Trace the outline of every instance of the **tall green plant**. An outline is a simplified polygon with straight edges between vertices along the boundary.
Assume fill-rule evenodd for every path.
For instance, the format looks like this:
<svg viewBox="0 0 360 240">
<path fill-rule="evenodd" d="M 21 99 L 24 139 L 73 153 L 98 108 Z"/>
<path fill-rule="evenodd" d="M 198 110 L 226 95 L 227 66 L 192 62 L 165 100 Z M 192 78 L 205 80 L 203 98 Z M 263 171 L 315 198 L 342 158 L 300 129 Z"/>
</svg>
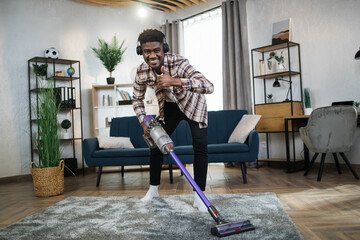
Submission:
<svg viewBox="0 0 360 240">
<path fill-rule="evenodd" d="M 119 46 L 119 42 L 117 39 L 115 34 L 111 42 L 109 43 L 102 39 L 98 39 L 98 48 L 92 48 L 95 54 L 101 61 L 105 68 L 109 71 L 110 75 L 110 77 L 112 77 L 112 73 L 115 69 L 116 66 L 122 61 L 124 52 L 126 51 L 127 47 L 123 48 L 123 45 L 125 40 L 122 41 L 120 45 Z"/>
<path fill-rule="evenodd" d="M 46 87 L 41 87 L 39 91 L 37 108 L 37 112 L 38 134 L 36 140 L 36 144 L 39 154 L 39 167 L 54 167 L 59 165 L 60 160 L 61 156 L 60 145 L 60 126 L 57 119 L 58 114 L 61 106 L 57 103 L 54 89 L 52 80 L 50 84 Z"/>
<path fill-rule="evenodd" d="M 304 88 L 304 96 L 305 104 L 305 108 L 311 108 L 311 102 L 310 93 L 310 89 L 308 88 Z"/>
</svg>

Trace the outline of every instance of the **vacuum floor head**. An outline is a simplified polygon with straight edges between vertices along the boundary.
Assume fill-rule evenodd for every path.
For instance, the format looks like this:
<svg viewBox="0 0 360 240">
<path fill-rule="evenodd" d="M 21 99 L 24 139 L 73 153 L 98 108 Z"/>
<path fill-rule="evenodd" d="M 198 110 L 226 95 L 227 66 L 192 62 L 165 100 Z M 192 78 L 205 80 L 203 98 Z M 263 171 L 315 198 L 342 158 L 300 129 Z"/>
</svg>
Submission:
<svg viewBox="0 0 360 240">
<path fill-rule="evenodd" d="M 230 222 L 217 225 L 215 227 L 211 228 L 211 234 L 219 237 L 223 237 L 239 233 L 243 233 L 242 232 L 254 230 L 255 228 L 251 223 L 249 220 L 247 220 L 242 222 L 232 223 Z"/>
</svg>

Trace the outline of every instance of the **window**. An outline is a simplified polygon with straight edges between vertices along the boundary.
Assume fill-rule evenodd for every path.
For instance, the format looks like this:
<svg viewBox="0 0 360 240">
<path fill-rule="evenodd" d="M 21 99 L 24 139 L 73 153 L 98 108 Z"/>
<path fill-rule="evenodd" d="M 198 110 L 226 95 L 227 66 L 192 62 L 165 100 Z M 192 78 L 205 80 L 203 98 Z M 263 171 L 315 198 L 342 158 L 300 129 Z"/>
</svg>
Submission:
<svg viewBox="0 0 360 240">
<path fill-rule="evenodd" d="M 193 67 L 205 75 L 205 77 L 211 81 L 214 85 L 214 93 L 206 95 L 207 103 L 209 111 L 219 110 L 223 109 L 222 65 L 222 27 L 221 8 L 218 8 L 185 20 L 183 23 L 184 29 L 184 56 L 189 60 Z"/>
</svg>

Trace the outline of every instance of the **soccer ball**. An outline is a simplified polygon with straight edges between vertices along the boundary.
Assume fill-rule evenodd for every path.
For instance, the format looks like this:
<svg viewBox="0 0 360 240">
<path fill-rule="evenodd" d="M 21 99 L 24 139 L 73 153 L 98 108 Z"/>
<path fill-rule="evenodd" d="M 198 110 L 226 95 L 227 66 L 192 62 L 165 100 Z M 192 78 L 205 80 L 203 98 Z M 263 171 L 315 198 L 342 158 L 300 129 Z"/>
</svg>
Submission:
<svg viewBox="0 0 360 240">
<path fill-rule="evenodd" d="M 59 51 L 53 47 L 51 47 L 45 50 L 45 57 L 47 58 L 58 59 L 59 57 Z"/>
</svg>

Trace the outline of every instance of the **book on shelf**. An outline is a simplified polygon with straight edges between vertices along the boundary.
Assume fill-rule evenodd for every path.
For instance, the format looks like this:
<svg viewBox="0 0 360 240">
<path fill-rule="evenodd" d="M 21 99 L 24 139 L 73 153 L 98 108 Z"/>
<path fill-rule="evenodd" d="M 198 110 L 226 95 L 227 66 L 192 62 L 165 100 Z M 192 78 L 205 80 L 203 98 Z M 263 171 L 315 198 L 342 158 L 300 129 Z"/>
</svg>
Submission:
<svg viewBox="0 0 360 240">
<path fill-rule="evenodd" d="M 126 92 L 128 99 L 126 100 L 131 100 L 131 96 L 129 92 Z"/>
<path fill-rule="evenodd" d="M 56 99 L 57 104 L 59 104 L 61 108 L 74 108 L 76 107 L 75 94 L 75 88 L 73 87 L 56 87 L 58 88 L 54 88 Z"/>
<path fill-rule="evenodd" d="M 121 91 L 118 87 L 117 89 L 116 89 L 118 93 L 119 91 L 120 97 L 121 95 L 122 100 L 131 100 L 131 96 L 130 96 L 129 92 L 122 90 Z"/>
</svg>

